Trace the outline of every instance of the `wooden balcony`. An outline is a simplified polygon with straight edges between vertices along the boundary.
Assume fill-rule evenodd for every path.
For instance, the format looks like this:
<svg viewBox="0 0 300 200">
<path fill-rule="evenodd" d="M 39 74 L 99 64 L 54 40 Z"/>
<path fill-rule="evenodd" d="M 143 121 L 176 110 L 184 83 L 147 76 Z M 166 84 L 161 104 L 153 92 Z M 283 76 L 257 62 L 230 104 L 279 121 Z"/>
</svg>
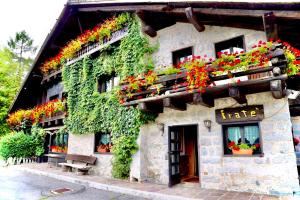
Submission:
<svg viewBox="0 0 300 200">
<path fill-rule="evenodd" d="M 53 84 L 53 83 L 61 81 L 62 69 L 58 69 L 60 70 L 54 71 L 48 75 L 43 77 L 43 78 L 41 82 L 42 85 L 47 86 L 45 85 Z"/>
<path fill-rule="evenodd" d="M 249 66 L 248 70 L 232 72 L 230 74 L 216 75 L 209 73 L 209 81 L 208 86 L 203 93 L 196 89 L 191 90 L 184 84 L 186 76 L 186 71 L 183 70 L 181 73 L 169 75 L 159 75 L 158 79 L 154 84 L 154 86 L 159 86 L 160 90 L 158 94 L 156 89 L 152 87 L 144 88 L 142 91 L 134 93 L 129 97 L 122 96 L 125 99 L 124 106 L 138 106 L 139 109 L 150 112 L 161 113 L 164 107 L 172 108 L 178 110 L 186 110 L 186 105 L 187 103 L 203 105 L 209 107 L 214 107 L 214 99 L 218 98 L 231 97 L 235 99 L 240 104 L 247 104 L 246 94 L 259 93 L 257 92 L 271 91 L 274 98 L 278 99 L 284 97 L 286 93 L 286 81 L 289 77 L 285 73 L 287 66 L 287 62 L 281 45 L 276 45 L 269 53 L 270 61 L 266 67 Z M 125 83 L 121 86 L 124 93 L 128 85 Z M 237 83 L 236 80 L 240 80 Z"/>
<path fill-rule="evenodd" d="M 54 116 L 42 119 L 40 123 L 40 126 L 44 128 L 55 127 L 64 125 L 63 124 L 63 120 L 64 120 L 66 116 L 65 112 L 60 112 L 58 113 Z"/>
<path fill-rule="evenodd" d="M 74 57 L 74 58 L 67 60 L 66 66 L 67 64 L 67 66 L 72 64 L 76 62 L 85 57 L 95 53 L 108 46 L 114 43 L 119 41 L 126 36 L 127 36 L 128 32 L 128 27 L 126 27 L 122 29 L 112 33 L 111 37 L 108 39 L 104 39 L 102 43 L 98 42 L 90 44 L 84 47 L 79 51 L 78 51 Z"/>
</svg>

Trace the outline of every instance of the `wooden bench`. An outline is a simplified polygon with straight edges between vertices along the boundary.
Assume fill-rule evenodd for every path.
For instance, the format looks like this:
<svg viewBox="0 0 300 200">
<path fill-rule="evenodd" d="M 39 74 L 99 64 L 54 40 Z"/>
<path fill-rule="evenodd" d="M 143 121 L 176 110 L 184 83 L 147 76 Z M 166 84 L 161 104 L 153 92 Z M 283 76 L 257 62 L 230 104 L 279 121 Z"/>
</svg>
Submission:
<svg viewBox="0 0 300 200">
<path fill-rule="evenodd" d="M 76 169 L 77 170 L 77 174 L 82 175 L 89 173 L 87 172 L 93 167 L 88 165 L 94 165 L 96 161 L 97 158 L 92 156 L 81 155 L 75 154 L 67 154 L 65 158 L 65 160 L 68 162 L 64 163 L 60 163 L 58 164 L 62 166 L 63 171 L 72 171 L 72 169 Z M 71 163 L 69 162 L 67 161 L 71 161 Z"/>
</svg>

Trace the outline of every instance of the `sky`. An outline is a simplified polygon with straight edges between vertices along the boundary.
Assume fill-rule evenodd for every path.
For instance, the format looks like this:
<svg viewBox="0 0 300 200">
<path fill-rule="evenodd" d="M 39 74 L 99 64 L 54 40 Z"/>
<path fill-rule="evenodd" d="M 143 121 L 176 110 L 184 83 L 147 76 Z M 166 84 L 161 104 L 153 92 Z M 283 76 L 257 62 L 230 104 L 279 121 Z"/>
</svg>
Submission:
<svg viewBox="0 0 300 200">
<path fill-rule="evenodd" d="M 34 45 L 40 48 L 47 35 L 51 29 L 54 25 L 62 10 L 67 0 L 9 0 L 5 1 L 1 1 L 0 14 L 0 23 L 1 27 L 0 32 L 0 47 L 6 46 L 7 42 L 10 37 L 14 37 L 15 33 L 20 31 L 25 30 L 34 41 Z"/>
<path fill-rule="evenodd" d="M 0 48 L 6 45 L 9 38 L 14 36 L 16 32 L 24 30 L 34 39 L 34 44 L 40 48 L 47 35 L 50 31 L 59 15 L 63 7 L 67 0 L 6 0 L 2 0 L 0 10 L 0 23 L 1 27 L 0 32 Z M 254 0 L 251 2 L 258 2 L 262 1 L 269 2 L 273 2 L 270 0 Z M 218 0 L 221 1 L 250 1 L 248 0 Z M 294 0 L 295 2 L 299 2 L 300 0 Z M 281 0 L 272 0 L 275 1 L 283 1 Z M 129 1 L 134 1 L 132 0 L 126 0 Z M 142 0 L 135 0 L 140 1 Z"/>
</svg>

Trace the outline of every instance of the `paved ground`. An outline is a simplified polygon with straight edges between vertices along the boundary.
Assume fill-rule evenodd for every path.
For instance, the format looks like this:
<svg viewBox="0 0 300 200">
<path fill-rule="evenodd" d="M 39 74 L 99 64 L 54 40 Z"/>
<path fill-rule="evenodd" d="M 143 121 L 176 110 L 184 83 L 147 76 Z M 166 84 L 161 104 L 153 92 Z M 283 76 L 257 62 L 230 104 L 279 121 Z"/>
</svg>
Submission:
<svg viewBox="0 0 300 200">
<path fill-rule="evenodd" d="M 0 167 L 0 200 L 47 200 L 45 199 L 54 200 L 107 200 L 144 200 L 144 198 L 141 198 L 112 192 L 95 189 L 81 185 L 67 182 L 52 178 L 16 170 L 9 168 Z M 54 195 L 51 190 L 60 188 L 68 188 L 73 190 L 67 193 L 58 195 Z"/>
<path fill-rule="evenodd" d="M 39 164 L 34 163 L 28 164 L 9 167 L 17 171 L 20 170 L 50 177 L 75 183 L 80 183 L 84 185 L 88 185 L 95 188 L 115 192 L 123 193 L 131 195 L 139 196 L 150 199 L 183 200 L 199 199 L 204 200 L 276 200 L 280 198 L 274 196 L 254 194 L 253 193 L 233 192 L 218 190 L 206 189 L 200 188 L 199 184 L 179 184 L 171 188 L 167 187 L 166 185 L 162 185 L 147 183 L 136 183 L 123 180 L 109 179 L 98 176 L 87 175 L 85 176 L 79 176 L 74 173 L 70 172 L 62 172 L 61 169 L 51 168 L 45 163 Z M 120 199 L 124 198 L 130 199 L 132 197 L 122 196 L 117 197 Z M 85 200 L 85 199 L 78 196 L 79 200 Z M 287 197 L 288 198 L 281 198 L 285 200 L 292 198 Z M 0 184 L 0 191 L 1 189 L 1 182 Z"/>
</svg>

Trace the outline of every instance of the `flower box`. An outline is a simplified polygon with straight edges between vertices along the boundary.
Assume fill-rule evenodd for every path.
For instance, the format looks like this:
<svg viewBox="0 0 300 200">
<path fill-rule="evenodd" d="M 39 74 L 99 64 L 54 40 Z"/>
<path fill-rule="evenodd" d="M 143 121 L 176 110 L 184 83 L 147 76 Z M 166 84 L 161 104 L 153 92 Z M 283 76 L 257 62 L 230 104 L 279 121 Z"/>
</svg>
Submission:
<svg viewBox="0 0 300 200">
<path fill-rule="evenodd" d="M 234 155 L 252 155 L 253 153 L 253 149 L 242 149 L 236 150 L 232 149 L 233 156 Z"/>
</svg>

